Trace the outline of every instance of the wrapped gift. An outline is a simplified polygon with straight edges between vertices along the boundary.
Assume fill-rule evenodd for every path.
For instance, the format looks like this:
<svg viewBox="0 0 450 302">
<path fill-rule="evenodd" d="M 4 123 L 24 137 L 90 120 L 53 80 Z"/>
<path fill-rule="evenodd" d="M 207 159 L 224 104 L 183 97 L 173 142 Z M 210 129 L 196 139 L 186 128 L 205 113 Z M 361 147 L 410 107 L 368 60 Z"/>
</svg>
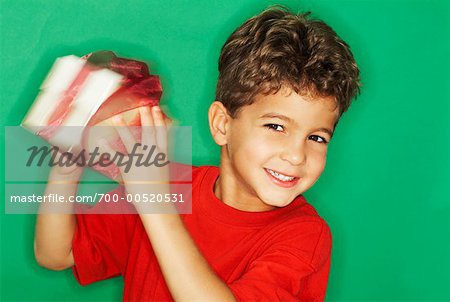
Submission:
<svg viewBox="0 0 450 302">
<path fill-rule="evenodd" d="M 158 76 L 150 75 L 147 65 L 142 62 L 117 57 L 112 51 L 99 51 L 80 58 L 72 55 L 57 59 L 46 78 L 41 86 L 41 91 L 26 116 L 21 125 L 30 131 L 42 137 L 62 151 L 77 153 L 83 150 L 91 150 L 98 141 L 99 135 L 106 139 L 119 151 L 124 151 L 117 134 L 112 127 L 104 127 L 102 131 L 91 134 L 93 126 L 112 126 L 111 117 L 120 114 L 128 126 L 140 126 L 139 106 L 154 106 L 158 104 L 162 93 L 162 87 Z M 112 179 L 120 180 L 120 174 L 117 166 L 102 167 L 97 165 L 93 167 Z"/>
</svg>

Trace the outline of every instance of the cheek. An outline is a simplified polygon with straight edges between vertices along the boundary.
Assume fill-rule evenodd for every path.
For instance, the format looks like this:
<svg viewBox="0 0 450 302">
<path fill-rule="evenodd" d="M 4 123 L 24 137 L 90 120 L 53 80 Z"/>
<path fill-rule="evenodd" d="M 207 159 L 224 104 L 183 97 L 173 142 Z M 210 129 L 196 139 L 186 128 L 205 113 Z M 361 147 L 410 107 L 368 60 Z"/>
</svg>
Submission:
<svg viewBox="0 0 450 302">
<path fill-rule="evenodd" d="M 310 173 L 316 177 L 320 176 L 320 175 L 323 171 L 325 167 L 326 161 L 326 150 L 318 150 L 320 151 L 313 152 L 308 158 L 308 165 L 310 169 Z"/>
<path fill-rule="evenodd" d="M 255 147 L 254 149 L 255 143 L 254 138 L 248 130 L 243 127 L 234 131 L 233 132 L 228 143 L 228 150 L 230 158 L 236 163 L 241 165 L 245 162 L 247 158 L 251 158 L 253 153 L 255 152 Z"/>
<path fill-rule="evenodd" d="M 269 150 L 273 149 L 272 142 L 265 137 L 265 136 L 258 133 L 253 129 L 248 129 L 245 127 L 243 127 L 234 132 L 229 146 L 232 154 L 242 160 L 247 161 L 256 161 L 265 157 Z"/>
<path fill-rule="evenodd" d="M 250 138 L 247 140 L 241 141 L 241 145 L 237 146 L 239 150 L 238 149 L 239 156 L 244 163 L 253 162 L 259 162 L 267 157 L 268 151 L 269 153 L 270 147 L 259 139 L 254 138 Z"/>
</svg>

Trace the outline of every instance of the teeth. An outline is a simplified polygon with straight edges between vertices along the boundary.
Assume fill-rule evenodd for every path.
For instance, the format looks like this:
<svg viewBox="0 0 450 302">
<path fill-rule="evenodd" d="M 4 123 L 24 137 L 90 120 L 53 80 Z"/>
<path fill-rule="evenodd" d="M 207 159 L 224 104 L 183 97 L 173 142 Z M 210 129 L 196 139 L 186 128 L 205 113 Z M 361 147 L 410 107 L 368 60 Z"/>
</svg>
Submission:
<svg viewBox="0 0 450 302">
<path fill-rule="evenodd" d="M 268 172 L 276 178 L 282 181 L 288 182 L 286 181 L 291 181 L 295 178 L 293 177 L 285 176 L 285 175 L 272 171 L 274 170 L 266 169 Z"/>
</svg>

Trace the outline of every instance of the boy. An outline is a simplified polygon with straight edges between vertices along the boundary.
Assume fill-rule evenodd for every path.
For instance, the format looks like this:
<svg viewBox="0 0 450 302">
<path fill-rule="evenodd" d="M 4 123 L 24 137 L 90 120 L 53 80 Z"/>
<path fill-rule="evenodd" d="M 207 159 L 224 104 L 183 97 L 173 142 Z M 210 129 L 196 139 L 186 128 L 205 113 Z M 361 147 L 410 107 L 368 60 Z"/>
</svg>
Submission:
<svg viewBox="0 0 450 302">
<path fill-rule="evenodd" d="M 308 19 L 308 14 L 296 15 L 284 9 L 271 8 L 247 21 L 232 34 L 223 46 L 219 61 L 219 76 L 215 101 L 210 107 L 208 115 L 211 134 L 216 143 L 221 146 L 220 167 L 205 166 L 192 169 L 192 215 L 142 214 L 137 205 L 138 215 L 99 215 L 39 214 L 36 223 L 35 252 L 37 260 L 42 266 L 57 270 L 72 267 L 76 278 L 82 285 L 119 275 L 124 277 L 124 300 L 151 301 L 324 301 L 330 263 L 331 235 L 327 224 L 305 200 L 302 194 L 316 182 L 325 167 L 327 147 L 340 117 L 348 109 L 351 100 L 359 91 L 359 71 L 348 46 L 324 22 Z M 51 171 L 47 192 L 67 196 L 75 195 L 81 169 L 56 168 Z M 148 179 L 161 171 L 134 167 L 130 173 L 122 173 L 124 185 L 111 193 L 136 195 L 144 193 L 141 187 L 136 186 L 132 179 Z M 155 126 L 166 130 L 166 124 L 158 107 L 140 109 L 142 126 Z M 143 128 L 142 141 L 147 144 L 156 143 L 161 151 L 166 149 L 165 133 L 155 134 Z M 135 142 L 130 132 L 123 128 L 118 133 L 129 151 Z M 115 125 L 124 125 L 118 117 Z"/>
</svg>

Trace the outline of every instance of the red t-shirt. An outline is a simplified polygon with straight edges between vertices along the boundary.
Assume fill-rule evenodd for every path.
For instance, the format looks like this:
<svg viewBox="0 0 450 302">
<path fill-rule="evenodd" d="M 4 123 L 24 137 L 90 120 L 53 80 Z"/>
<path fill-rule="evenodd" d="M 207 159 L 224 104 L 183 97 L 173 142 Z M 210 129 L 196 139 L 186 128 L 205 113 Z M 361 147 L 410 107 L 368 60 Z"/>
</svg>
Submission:
<svg viewBox="0 0 450 302">
<path fill-rule="evenodd" d="M 324 301 L 330 264 L 331 236 L 328 225 L 306 201 L 303 196 L 298 196 L 289 206 L 266 212 L 246 212 L 235 209 L 223 203 L 214 195 L 213 188 L 219 173 L 219 168 L 211 166 L 203 166 L 192 169 L 192 214 L 181 215 L 187 229 L 208 263 L 220 278 L 224 280 L 239 301 Z M 124 277 L 124 287 L 123 300 L 146 301 L 173 301 L 146 233 L 138 216 L 131 214 L 91 214 L 89 215 L 77 215 L 77 225 L 73 240 L 74 274 L 79 283 L 83 285 L 120 275 Z M 114 193 L 124 194 L 123 187 L 117 189 Z"/>
</svg>

